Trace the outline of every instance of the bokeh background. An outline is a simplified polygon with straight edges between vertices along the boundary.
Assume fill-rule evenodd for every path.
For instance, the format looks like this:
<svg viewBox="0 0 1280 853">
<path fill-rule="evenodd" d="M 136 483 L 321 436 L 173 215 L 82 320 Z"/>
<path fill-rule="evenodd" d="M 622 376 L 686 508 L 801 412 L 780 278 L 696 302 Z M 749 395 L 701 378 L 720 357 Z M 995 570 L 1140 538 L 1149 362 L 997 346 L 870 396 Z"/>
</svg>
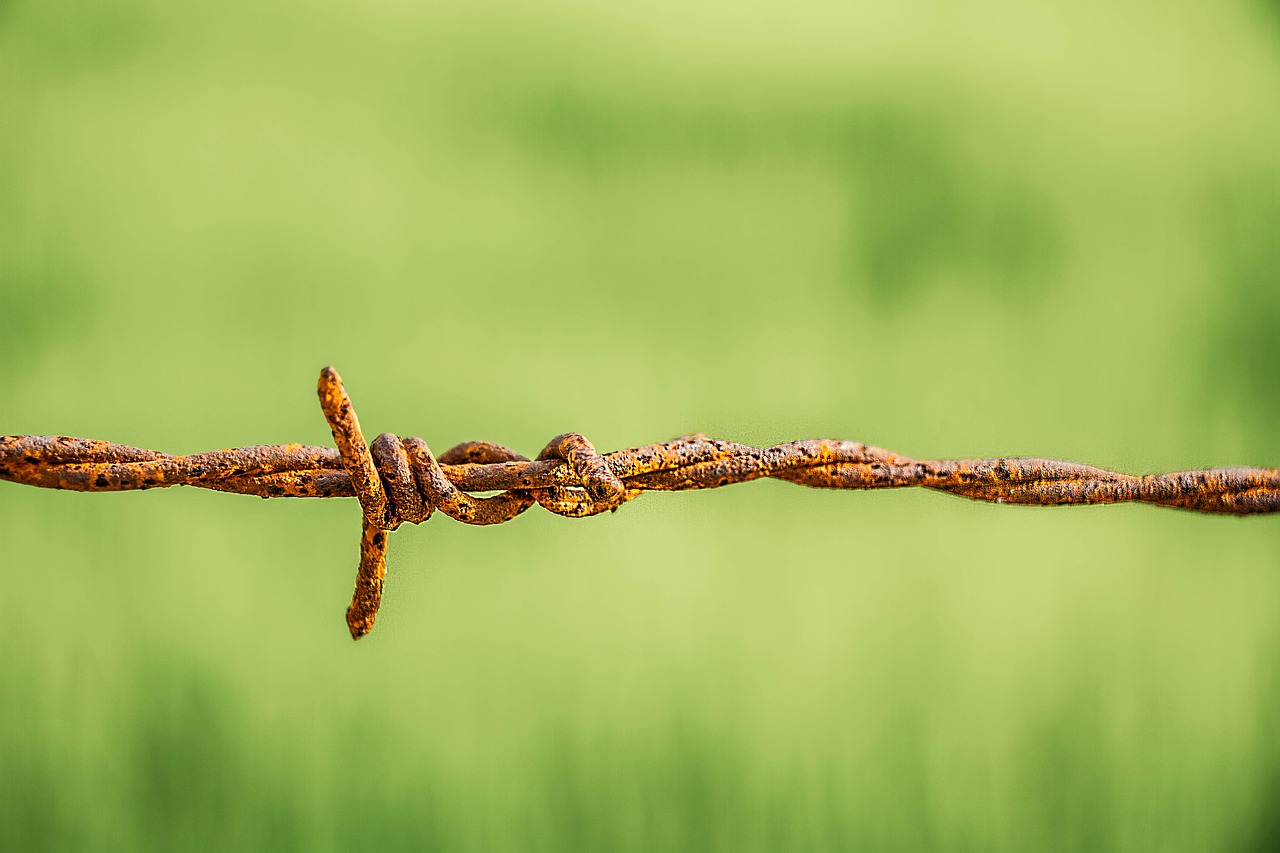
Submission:
<svg viewBox="0 0 1280 853">
<path fill-rule="evenodd" d="M 437 448 L 480 437 L 533 453 L 553 434 L 576 429 L 606 450 L 698 431 L 760 444 L 818 435 L 864 440 L 920 457 L 1044 454 L 1139 471 L 1280 462 L 1280 10 L 1274 0 L 742 4 L 725 0 L 645 4 L 263 0 L 209 4 L 3 0 L 0 20 L 0 432 L 83 435 L 180 453 L 257 443 L 330 442 L 313 393 L 320 366 L 339 366 L 368 431 L 420 435 Z M 536 509 L 500 528 L 468 528 L 441 517 L 393 535 L 387 602 L 374 634 L 355 645 L 342 623 L 356 564 L 360 512 L 353 501 L 270 501 L 190 490 L 84 496 L 0 484 L 0 846 L 7 850 L 436 849 L 453 851 L 1256 850 L 1280 845 L 1280 523 L 1129 506 L 1049 510 L 990 506 L 932 493 L 831 493 L 764 481 L 716 492 L 648 496 L 607 517 L 569 522 Z"/>
</svg>

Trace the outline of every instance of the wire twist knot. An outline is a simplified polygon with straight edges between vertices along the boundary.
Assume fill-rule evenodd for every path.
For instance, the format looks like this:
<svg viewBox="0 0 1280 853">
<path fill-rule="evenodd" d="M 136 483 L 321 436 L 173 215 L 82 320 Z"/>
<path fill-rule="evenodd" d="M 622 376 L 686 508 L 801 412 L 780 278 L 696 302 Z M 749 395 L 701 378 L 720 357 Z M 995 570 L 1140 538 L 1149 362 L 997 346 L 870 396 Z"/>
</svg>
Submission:
<svg viewBox="0 0 1280 853">
<path fill-rule="evenodd" d="M 354 409 L 335 368 L 326 367 L 321 373 L 317 389 L 322 408 L 363 513 L 361 563 L 347 620 L 353 638 L 360 638 L 372 628 L 380 604 L 386 569 L 386 534 L 405 522 L 416 524 L 426 521 L 437 508 L 453 519 L 472 524 L 497 524 L 512 519 L 536 502 L 558 514 L 576 517 L 612 510 L 640 492 L 629 491 L 590 442 L 579 433 L 565 433 L 551 440 L 537 457 L 538 461 L 562 460 L 573 485 L 552 485 L 539 488 L 511 488 L 489 498 L 476 498 L 454 486 L 440 465 L 496 464 L 510 462 L 529 462 L 528 458 L 508 448 L 488 442 L 466 442 L 448 450 L 439 461 L 422 438 L 381 433 L 367 446 Z"/>
</svg>

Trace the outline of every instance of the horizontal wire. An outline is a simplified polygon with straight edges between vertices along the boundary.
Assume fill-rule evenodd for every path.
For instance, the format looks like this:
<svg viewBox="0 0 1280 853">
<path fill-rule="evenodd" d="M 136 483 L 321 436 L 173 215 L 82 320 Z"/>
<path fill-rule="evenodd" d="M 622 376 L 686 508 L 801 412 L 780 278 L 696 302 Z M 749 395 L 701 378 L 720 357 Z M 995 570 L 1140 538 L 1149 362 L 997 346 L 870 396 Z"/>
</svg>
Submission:
<svg viewBox="0 0 1280 853">
<path fill-rule="evenodd" d="M 1050 458 L 989 458 L 954 460 L 917 460 L 859 442 L 825 439 L 799 440 L 762 448 L 695 435 L 599 455 L 586 438 L 574 432 L 555 437 L 533 461 L 501 445 L 477 441 L 461 443 L 436 457 L 422 439 L 382 434 L 368 445 L 338 373 L 328 366 L 321 373 L 317 391 L 337 448 L 295 444 L 255 446 L 179 456 L 96 440 L 61 436 L 0 436 L 0 480 L 47 488 L 83 491 L 130 491 L 181 485 L 266 497 L 358 497 L 364 514 L 360 570 L 346 621 L 356 639 L 372 628 L 380 602 L 385 571 L 386 533 L 404 522 L 421 523 L 437 509 L 466 524 L 505 523 L 536 503 L 565 517 L 583 517 L 617 509 L 643 492 L 716 488 L 763 478 L 779 479 L 815 488 L 862 489 L 921 487 L 983 501 L 1040 506 L 1138 502 L 1205 512 L 1240 515 L 1280 512 L 1280 470 L 1254 467 L 1218 468 L 1139 476 Z M 472 492 L 498 492 L 490 497 L 475 497 Z"/>
</svg>

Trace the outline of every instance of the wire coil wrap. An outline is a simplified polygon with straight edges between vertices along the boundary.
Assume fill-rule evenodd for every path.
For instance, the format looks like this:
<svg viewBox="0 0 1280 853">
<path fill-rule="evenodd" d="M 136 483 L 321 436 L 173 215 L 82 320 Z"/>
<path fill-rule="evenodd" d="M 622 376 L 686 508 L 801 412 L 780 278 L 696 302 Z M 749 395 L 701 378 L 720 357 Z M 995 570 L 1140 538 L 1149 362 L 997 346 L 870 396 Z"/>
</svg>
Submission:
<svg viewBox="0 0 1280 853">
<path fill-rule="evenodd" d="M 479 525 L 505 523 L 536 503 L 557 514 L 574 519 L 613 510 L 644 492 L 713 488 L 768 477 L 817 488 L 850 489 L 921 487 L 983 501 L 1032 505 L 1063 505 L 1136 502 L 1207 512 L 1239 515 L 1280 512 L 1280 469 L 1242 467 L 1137 475 L 1047 458 L 999 458 L 956 460 L 917 460 L 858 442 L 824 439 L 800 440 L 763 448 L 696 435 L 600 455 L 584 436 L 570 432 L 554 438 L 533 461 L 502 445 L 479 441 L 460 443 L 436 457 L 422 439 L 382 433 L 368 445 L 337 371 L 327 366 L 320 374 L 317 393 L 337 449 L 296 444 L 248 447 L 180 456 L 89 439 L 60 436 L 7 436 L 0 438 L 0 479 L 34 486 L 82 491 L 121 491 L 184 485 L 265 497 L 357 497 L 364 512 L 360 567 L 346 621 L 354 639 L 373 628 L 386 571 L 387 534 L 403 523 L 420 524 L 438 510 L 460 522 Z M 471 492 L 498 492 L 482 499 Z"/>
<path fill-rule="evenodd" d="M 416 524 L 427 520 L 437 508 L 456 520 L 471 524 L 496 524 L 510 520 L 536 502 L 561 515 L 579 517 L 615 509 L 640 491 L 627 489 L 587 439 L 576 433 L 562 434 L 551 441 L 538 456 L 539 461 L 560 461 L 583 491 L 577 495 L 561 484 L 539 489 L 510 489 L 490 498 L 475 498 L 455 487 L 423 439 L 382 433 L 367 447 L 354 410 L 336 370 L 327 366 L 321 373 L 317 392 L 353 489 L 363 509 L 361 560 L 353 599 L 346 616 L 351 635 L 357 639 L 371 630 L 380 604 L 385 573 L 386 534 L 405 522 Z M 451 448 L 442 458 L 453 464 L 492 464 L 530 461 L 507 448 L 484 442 L 471 442 Z"/>
</svg>

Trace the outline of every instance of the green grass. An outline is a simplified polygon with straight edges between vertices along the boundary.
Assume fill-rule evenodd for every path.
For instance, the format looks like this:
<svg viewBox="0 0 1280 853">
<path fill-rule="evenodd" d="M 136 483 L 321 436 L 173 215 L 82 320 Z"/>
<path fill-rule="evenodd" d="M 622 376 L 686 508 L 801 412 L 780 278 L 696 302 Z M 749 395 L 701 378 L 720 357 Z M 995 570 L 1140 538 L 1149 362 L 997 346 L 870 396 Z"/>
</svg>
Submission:
<svg viewBox="0 0 1280 853">
<path fill-rule="evenodd" d="M 810 436 L 852 437 L 921 457 L 1039 453 L 1141 471 L 1280 462 L 1280 37 L 1271 3 L 975 5 L 606 8 L 268 2 L 196 9 L 146 2 L 58 4 L 8 0 L 0 19 L 0 432 L 77 434 L 176 452 L 329 438 L 312 390 L 322 364 L 340 368 L 367 430 L 421 435 L 436 449 L 480 437 L 530 452 L 569 429 L 610 450 L 698 430 L 759 444 Z M 982 505 L 931 493 L 827 493 L 761 482 L 704 494 L 652 494 L 607 517 L 570 522 L 536 510 L 505 526 L 477 530 L 441 518 L 393 534 L 386 605 L 373 636 L 353 645 L 341 620 L 356 567 L 359 510 L 353 501 L 262 501 L 190 490 L 87 496 L 0 485 L 0 849 L 613 850 L 1265 850 L 1280 840 L 1279 526 L 1271 519 L 1217 519 L 1143 507 L 1043 510 Z"/>
</svg>

